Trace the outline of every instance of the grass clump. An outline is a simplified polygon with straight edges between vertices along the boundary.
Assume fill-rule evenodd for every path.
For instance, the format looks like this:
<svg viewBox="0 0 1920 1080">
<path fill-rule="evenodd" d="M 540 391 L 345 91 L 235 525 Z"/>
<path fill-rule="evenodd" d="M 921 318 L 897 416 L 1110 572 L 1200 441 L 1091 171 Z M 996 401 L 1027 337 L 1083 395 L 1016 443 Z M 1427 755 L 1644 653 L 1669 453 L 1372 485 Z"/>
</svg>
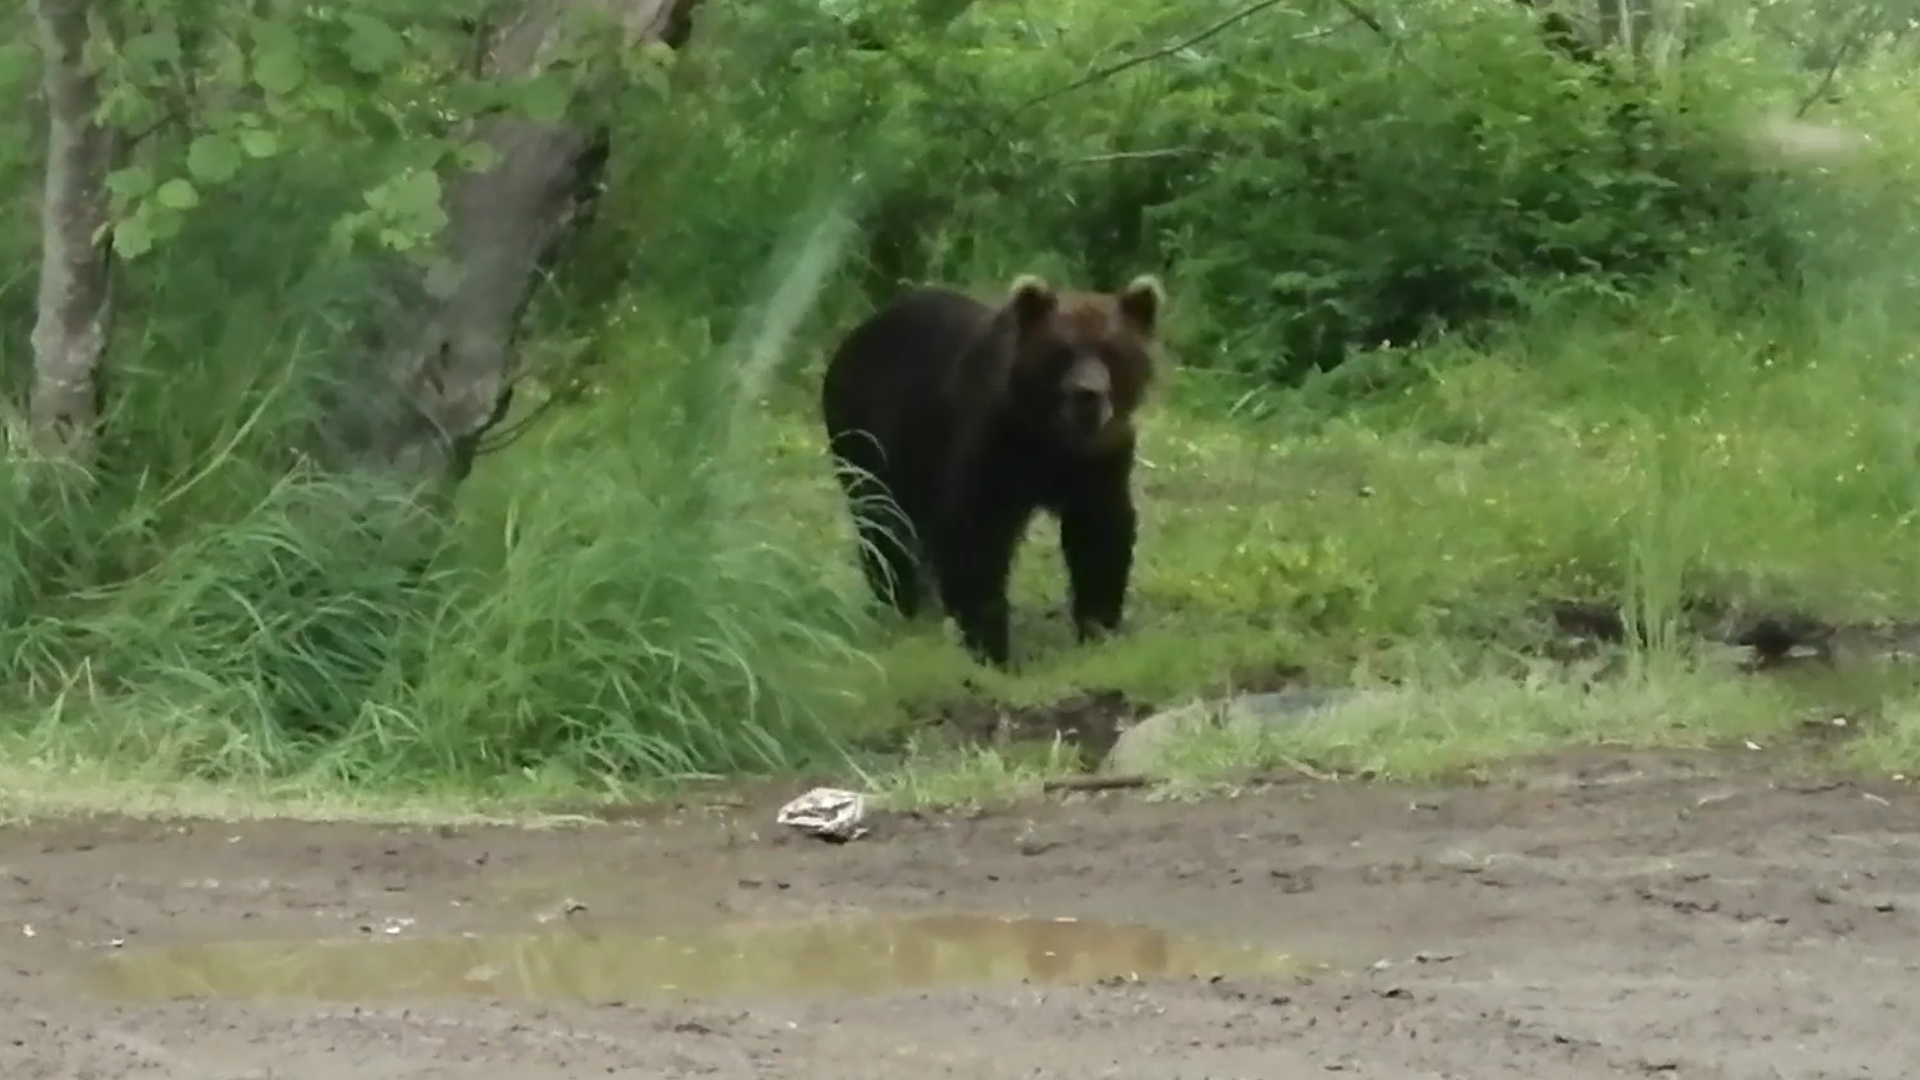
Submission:
<svg viewBox="0 0 1920 1080">
<path fill-rule="evenodd" d="M 70 503 L 60 536 L 92 537 L 144 522 L 145 535 L 119 538 L 145 555 L 140 571 L 57 595 L 8 628 L 3 653 L 33 690 L 24 719 L 0 736 L 14 759 L 147 787 L 166 776 L 280 792 L 310 804 L 324 791 L 491 802 L 510 796 L 624 795 L 671 779 L 787 770 L 844 758 L 827 720 L 845 691 L 836 680 L 870 662 L 848 644 L 863 607 L 762 509 L 771 482 L 734 430 L 793 322 L 794 293 L 815 290 L 827 263 L 816 248 L 845 241 L 816 227 L 803 239 L 748 340 L 714 344 L 699 321 L 629 317 L 599 330 L 603 349 L 676 359 L 604 384 L 592 401 L 517 446 L 511 474 L 484 471 L 460 492 L 459 527 L 440 543 L 397 551 L 395 539 L 421 535 L 417 505 L 368 481 L 300 470 L 275 478 L 255 500 L 226 514 L 172 514 L 191 489 L 186 481 Z M 44 536 L 17 528 L 11 536 L 15 582 L 28 582 Z M 181 474 L 235 481 L 249 463 L 228 458 L 193 461 Z"/>
</svg>

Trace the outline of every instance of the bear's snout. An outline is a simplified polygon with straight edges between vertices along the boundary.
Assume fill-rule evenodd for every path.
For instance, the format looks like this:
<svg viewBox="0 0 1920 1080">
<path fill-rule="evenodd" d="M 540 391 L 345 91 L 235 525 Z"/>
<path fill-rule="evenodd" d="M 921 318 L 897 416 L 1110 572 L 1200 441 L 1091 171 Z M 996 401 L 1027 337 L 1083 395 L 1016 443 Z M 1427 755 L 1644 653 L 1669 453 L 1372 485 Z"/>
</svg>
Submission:
<svg viewBox="0 0 1920 1080">
<path fill-rule="evenodd" d="M 1074 433 L 1084 437 L 1096 437 L 1112 419 L 1112 377 L 1106 366 L 1097 359 L 1082 357 L 1068 370 L 1062 382 L 1062 420 Z"/>
<path fill-rule="evenodd" d="M 1078 386 L 1067 389 L 1065 409 L 1069 423 L 1084 434 L 1093 435 L 1103 429 L 1111 418 L 1111 405 L 1107 392 L 1095 387 Z"/>
</svg>

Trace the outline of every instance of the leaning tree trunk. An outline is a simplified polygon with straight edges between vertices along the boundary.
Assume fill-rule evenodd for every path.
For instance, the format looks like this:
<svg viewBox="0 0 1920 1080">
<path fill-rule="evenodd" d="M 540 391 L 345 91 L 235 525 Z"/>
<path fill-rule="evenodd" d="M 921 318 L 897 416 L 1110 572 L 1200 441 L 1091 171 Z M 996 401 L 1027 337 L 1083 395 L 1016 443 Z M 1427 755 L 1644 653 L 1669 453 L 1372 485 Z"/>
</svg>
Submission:
<svg viewBox="0 0 1920 1080">
<path fill-rule="evenodd" d="M 90 465 L 97 443 L 104 361 L 112 313 L 108 191 L 105 180 L 115 161 L 117 141 L 112 131 L 96 121 L 101 89 L 84 56 L 90 35 L 91 0 L 39 0 L 34 12 L 43 56 L 43 84 L 49 136 L 41 211 L 42 253 L 36 321 L 32 332 L 33 376 L 28 408 L 32 442 L 39 454 Z"/>
<path fill-rule="evenodd" d="M 445 204 L 448 216 L 437 270 L 413 275 L 394 290 L 408 309 L 372 328 L 363 370 L 324 393 L 316 434 L 320 459 L 334 468 L 367 469 L 444 493 L 468 474 L 481 436 L 504 416 L 512 390 L 517 329 L 543 269 L 590 214 L 608 151 L 607 132 L 565 122 L 549 124 L 511 115 L 481 120 L 474 134 L 496 150 L 496 163 L 486 172 L 461 172 L 449 180 Z M 517 20 L 494 31 L 484 51 L 483 76 L 519 78 L 542 67 L 570 6 L 604 2 L 620 19 L 631 39 L 680 47 L 689 35 L 695 0 L 527 0 Z"/>
</svg>

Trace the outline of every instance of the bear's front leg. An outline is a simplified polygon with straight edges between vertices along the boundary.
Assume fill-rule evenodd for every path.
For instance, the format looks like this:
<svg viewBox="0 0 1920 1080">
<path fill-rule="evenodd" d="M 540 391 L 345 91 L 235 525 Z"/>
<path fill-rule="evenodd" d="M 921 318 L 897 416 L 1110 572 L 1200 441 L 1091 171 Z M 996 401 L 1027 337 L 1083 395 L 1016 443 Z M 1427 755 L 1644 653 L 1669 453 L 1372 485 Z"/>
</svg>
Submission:
<svg viewBox="0 0 1920 1080">
<path fill-rule="evenodd" d="M 1072 616 L 1078 638 L 1083 642 L 1115 631 L 1121 626 L 1137 534 L 1137 516 L 1125 467 L 1112 468 L 1063 507 L 1060 517 L 1060 542 L 1069 577 Z"/>
<path fill-rule="evenodd" d="M 938 563 L 943 604 L 959 628 L 965 649 L 978 661 L 1005 669 L 1010 661 L 1010 624 L 1009 583 L 1016 549 L 1026 523 L 1026 517 L 996 508 L 955 520 L 944 536 Z"/>
</svg>

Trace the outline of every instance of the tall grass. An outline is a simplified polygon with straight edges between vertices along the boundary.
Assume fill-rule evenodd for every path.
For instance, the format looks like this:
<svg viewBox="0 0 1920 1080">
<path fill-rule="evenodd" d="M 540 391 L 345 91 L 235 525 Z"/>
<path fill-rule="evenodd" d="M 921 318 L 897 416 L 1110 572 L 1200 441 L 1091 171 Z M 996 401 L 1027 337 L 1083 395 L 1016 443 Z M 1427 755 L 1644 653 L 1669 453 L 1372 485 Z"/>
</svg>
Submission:
<svg viewBox="0 0 1920 1080">
<path fill-rule="evenodd" d="M 13 457 L 0 467 L 0 490 L 36 505 L 11 507 L 0 537 L 0 654 L 18 691 L 12 733 L 22 753 L 132 763 L 151 773 L 219 778 L 321 774 L 366 785 L 483 784 L 519 774 L 572 784 L 784 769 L 839 753 L 824 712 L 861 656 L 850 643 L 865 610 L 764 512 L 769 478 L 741 436 L 759 422 L 757 398 L 850 234 L 839 204 L 811 215 L 768 281 L 769 304 L 735 341 L 715 345 L 699 321 L 629 312 L 601 335 L 604 348 L 626 361 L 588 405 L 568 411 L 486 466 L 462 494 L 458 523 L 423 574 L 395 539 L 420 535 L 413 504 L 369 480 L 266 469 L 295 409 L 280 407 L 289 379 L 261 394 L 254 418 L 273 413 L 279 430 L 227 432 L 172 468 L 106 479 L 93 494 L 53 499 L 27 475 L 48 466 Z M 47 576 L 104 547 L 117 565 L 94 575 Z M 207 365 L 237 370 L 237 355 Z"/>
</svg>

